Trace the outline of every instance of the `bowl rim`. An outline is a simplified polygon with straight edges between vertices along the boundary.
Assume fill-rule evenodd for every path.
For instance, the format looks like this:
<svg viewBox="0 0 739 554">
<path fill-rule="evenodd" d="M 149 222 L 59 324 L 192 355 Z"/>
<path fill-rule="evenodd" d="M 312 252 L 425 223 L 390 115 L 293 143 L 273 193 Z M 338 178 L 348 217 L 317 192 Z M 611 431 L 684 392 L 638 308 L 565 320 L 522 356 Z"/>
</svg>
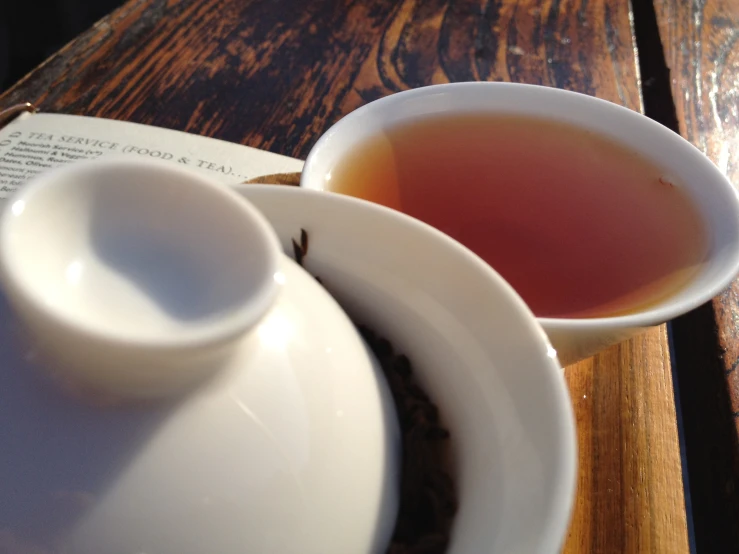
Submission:
<svg viewBox="0 0 739 554">
<path fill-rule="evenodd" d="M 191 351 L 225 343 L 241 335 L 259 321 L 273 303 L 279 291 L 279 286 L 273 276 L 278 270 L 281 249 L 276 234 L 265 218 L 250 202 L 227 187 L 219 184 L 196 172 L 162 161 L 132 159 L 127 157 L 112 156 L 99 160 L 85 160 L 42 172 L 29 181 L 8 199 L 0 214 L 0 280 L 5 293 L 12 304 L 24 304 L 54 326 L 90 340 L 120 349 L 162 353 L 184 350 Z M 159 176 L 176 176 L 198 194 L 214 196 L 219 203 L 228 204 L 255 228 L 254 240 L 260 240 L 266 254 L 264 267 L 252 292 L 225 317 L 221 316 L 191 325 L 187 332 L 178 332 L 156 337 L 119 335 L 110 330 L 105 330 L 76 316 L 69 310 L 44 302 L 43 295 L 24 278 L 25 270 L 21 261 L 17 256 L 12 260 L 7 243 L 27 202 L 33 202 L 33 198 L 59 186 L 69 186 L 68 177 L 112 173 L 124 174 L 128 171 L 145 171 L 152 176 L 152 183 Z"/>
<path fill-rule="evenodd" d="M 397 92 L 365 104 L 336 121 L 318 140 L 310 150 L 304 165 L 299 187 L 329 192 L 317 185 L 315 177 L 309 178 L 312 169 L 334 135 L 363 115 L 396 103 L 456 90 L 471 90 L 475 89 L 525 91 L 544 97 L 557 97 L 588 104 L 592 107 L 612 116 L 629 120 L 631 125 L 639 125 L 662 134 L 672 148 L 681 148 L 697 162 L 727 200 L 726 206 L 732 211 L 735 238 L 739 243 L 739 192 L 704 152 L 673 131 L 640 113 L 610 101 L 578 92 L 540 85 L 520 83 L 476 81 L 430 85 Z M 579 330 L 596 331 L 609 331 L 615 328 L 642 328 L 660 324 L 684 314 L 712 299 L 728 287 L 739 274 L 739 249 L 735 249 L 722 264 L 723 269 L 712 278 L 707 286 L 683 296 L 680 291 L 662 301 L 655 306 L 629 314 L 584 318 L 536 317 L 547 329 L 573 331 Z M 522 102 L 520 113 L 525 114 L 527 110 Z M 713 223 L 704 218 L 704 223 L 709 226 Z M 557 120 L 557 115 L 552 115 L 553 120 Z"/>
<path fill-rule="evenodd" d="M 288 195 L 313 197 L 318 202 L 343 204 L 354 209 L 361 209 L 379 219 L 393 220 L 395 224 L 411 228 L 417 232 L 428 234 L 444 248 L 451 250 L 464 257 L 469 269 L 479 274 L 505 295 L 524 326 L 528 342 L 536 346 L 526 349 L 531 356 L 536 356 L 538 369 L 536 377 L 542 380 L 542 388 L 549 390 L 555 409 L 550 419 L 556 419 L 554 426 L 558 435 L 560 447 L 555 458 L 557 476 L 548 501 L 547 517 L 540 528 L 539 538 L 536 542 L 537 552 L 548 552 L 561 548 L 567 535 L 572 516 L 577 486 L 578 458 L 577 434 L 573 407 L 562 368 L 544 328 L 524 301 L 507 281 L 475 253 L 447 235 L 426 223 L 395 210 L 358 198 L 298 187 L 286 187 L 263 184 L 234 185 L 234 190 L 253 200 L 256 207 L 260 206 L 259 196 L 283 197 Z M 416 373 L 423 373 L 422 367 L 416 364 L 415 369 Z"/>
</svg>

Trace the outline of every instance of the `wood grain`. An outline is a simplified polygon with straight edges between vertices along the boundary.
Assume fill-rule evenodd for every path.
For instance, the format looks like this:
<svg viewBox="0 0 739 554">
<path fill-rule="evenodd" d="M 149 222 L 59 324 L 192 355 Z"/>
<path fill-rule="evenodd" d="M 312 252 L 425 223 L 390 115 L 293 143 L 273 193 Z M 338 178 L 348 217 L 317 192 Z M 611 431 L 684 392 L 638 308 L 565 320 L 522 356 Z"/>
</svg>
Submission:
<svg viewBox="0 0 739 554">
<path fill-rule="evenodd" d="M 574 521 L 569 535 L 566 552 L 621 552 L 688 552 L 684 499 L 681 486 L 679 453 L 675 425 L 675 410 L 665 328 L 661 327 L 650 330 L 642 336 L 613 347 L 592 359 L 565 369 L 577 417 L 580 453 L 579 490 Z"/>
<path fill-rule="evenodd" d="M 527 82 L 576 90 L 642 110 L 628 2 L 617 0 L 566 1 L 562 0 L 332 0 L 303 2 L 296 0 L 132 0 L 61 51 L 0 98 L 0 106 L 30 99 L 45 110 L 129 120 L 202 134 L 303 158 L 323 131 L 343 115 L 372 100 L 403 89 L 448 81 L 481 80 Z M 571 553 L 627 552 L 686 552 L 688 548 L 678 437 L 665 329 L 661 327 L 565 370 L 579 427 L 579 492 L 565 551 Z"/>
<path fill-rule="evenodd" d="M 685 420 L 688 463 L 691 473 L 691 494 L 695 508 L 695 532 L 697 548 L 709 551 L 739 551 L 739 447 L 739 298 L 739 280 L 710 304 L 676 322 L 676 350 L 680 355 L 679 364 Z M 670 69 L 673 97 L 681 134 L 709 156 L 735 185 L 739 185 L 739 3 L 732 0 L 704 0 L 687 3 L 676 0 L 656 0 L 655 10 L 667 65 Z"/>
</svg>

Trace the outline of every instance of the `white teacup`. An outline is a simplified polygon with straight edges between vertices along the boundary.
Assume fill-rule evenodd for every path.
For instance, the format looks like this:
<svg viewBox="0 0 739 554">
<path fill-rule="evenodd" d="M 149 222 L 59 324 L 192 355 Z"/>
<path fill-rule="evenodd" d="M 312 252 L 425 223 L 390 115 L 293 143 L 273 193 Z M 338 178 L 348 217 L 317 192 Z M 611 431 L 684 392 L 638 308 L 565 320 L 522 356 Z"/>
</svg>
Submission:
<svg viewBox="0 0 739 554">
<path fill-rule="evenodd" d="M 730 283 L 739 272 L 739 199 L 733 186 L 711 161 L 692 145 L 670 130 L 638 113 L 609 102 L 581 94 L 545 87 L 519 84 L 474 82 L 431 86 L 398 93 L 373 102 L 344 117 L 325 133 L 310 152 L 302 172 L 301 187 L 331 191 L 331 182 L 324 177 L 364 141 L 404 121 L 415 120 L 443 113 L 493 113 L 524 116 L 559 121 L 600 135 L 637 151 L 657 166 L 668 169 L 671 177 L 682 186 L 704 220 L 709 240 L 707 259 L 699 273 L 687 286 L 648 308 L 628 315 L 584 319 L 538 318 L 559 355 L 560 362 L 565 365 L 584 359 L 649 327 L 663 323 L 691 310 L 715 296 Z"/>
</svg>

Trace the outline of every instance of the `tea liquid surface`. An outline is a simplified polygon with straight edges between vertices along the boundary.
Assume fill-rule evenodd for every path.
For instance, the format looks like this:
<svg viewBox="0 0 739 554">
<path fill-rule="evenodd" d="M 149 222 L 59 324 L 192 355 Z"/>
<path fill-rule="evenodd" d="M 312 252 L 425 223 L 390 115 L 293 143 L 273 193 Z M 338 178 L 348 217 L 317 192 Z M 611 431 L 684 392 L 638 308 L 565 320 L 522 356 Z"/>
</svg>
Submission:
<svg viewBox="0 0 739 554">
<path fill-rule="evenodd" d="M 603 317 L 628 313 L 655 304 L 684 287 L 698 272 L 707 252 L 706 232 L 701 217 L 680 187 L 668 181 L 664 173 L 643 157 L 598 135 L 555 122 L 489 114 L 441 116 L 402 124 L 366 141 L 329 173 L 331 190 L 362 198 L 405 212 L 445 232 L 481 256 L 515 288 L 538 317 Z"/>
</svg>

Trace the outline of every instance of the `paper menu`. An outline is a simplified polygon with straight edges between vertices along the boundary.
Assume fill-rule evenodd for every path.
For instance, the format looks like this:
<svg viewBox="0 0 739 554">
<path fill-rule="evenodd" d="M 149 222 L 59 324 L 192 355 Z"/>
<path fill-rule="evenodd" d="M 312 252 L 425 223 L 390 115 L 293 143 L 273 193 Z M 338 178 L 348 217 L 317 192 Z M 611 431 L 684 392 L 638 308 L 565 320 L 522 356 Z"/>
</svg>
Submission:
<svg viewBox="0 0 739 554">
<path fill-rule="evenodd" d="M 220 140 L 152 126 L 107 119 L 61 114 L 39 113 L 24 113 L 0 130 L 0 200 L 6 198 L 36 174 L 63 165 L 81 160 L 115 156 L 127 156 L 159 160 L 188 167 L 225 184 L 235 184 L 260 175 L 301 171 L 303 161 L 265 151 Z"/>
</svg>

